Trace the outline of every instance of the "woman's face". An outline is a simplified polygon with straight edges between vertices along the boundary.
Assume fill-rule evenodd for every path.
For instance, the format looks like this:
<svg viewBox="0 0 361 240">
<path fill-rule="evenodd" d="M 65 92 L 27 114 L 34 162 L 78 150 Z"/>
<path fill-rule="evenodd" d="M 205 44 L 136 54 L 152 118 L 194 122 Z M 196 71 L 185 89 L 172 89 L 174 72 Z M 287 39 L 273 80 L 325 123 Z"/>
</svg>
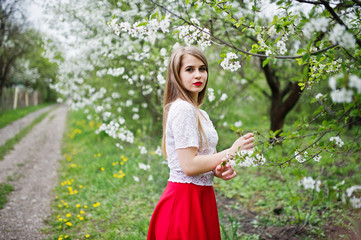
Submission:
<svg viewBox="0 0 361 240">
<path fill-rule="evenodd" d="M 179 75 L 183 85 L 185 89 L 189 91 L 191 93 L 194 100 L 197 100 L 198 96 L 198 93 L 202 91 L 204 89 L 207 79 L 207 75 L 208 75 L 207 71 L 206 66 L 200 59 L 192 55 L 188 54 L 187 54 L 183 56 L 183 57 Z"/>
</svg>

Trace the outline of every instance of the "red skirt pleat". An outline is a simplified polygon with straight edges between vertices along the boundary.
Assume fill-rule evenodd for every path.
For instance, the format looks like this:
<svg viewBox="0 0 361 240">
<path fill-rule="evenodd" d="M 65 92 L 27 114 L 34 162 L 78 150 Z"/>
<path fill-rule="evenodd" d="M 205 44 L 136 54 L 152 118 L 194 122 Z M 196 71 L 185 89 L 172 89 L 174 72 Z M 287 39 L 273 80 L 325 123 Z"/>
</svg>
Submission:
<svg viewBox="0 0 361 240">
<path fill-rule="evenodd" d="M 221 240 L 217 208 L 214 191 L 212 186 L 200 186 L 188 183 L 180 183 L 168 182 L 167 186 L 164 191 L 153 213 L 149 228 L 147 240 Z"/>
</svg>

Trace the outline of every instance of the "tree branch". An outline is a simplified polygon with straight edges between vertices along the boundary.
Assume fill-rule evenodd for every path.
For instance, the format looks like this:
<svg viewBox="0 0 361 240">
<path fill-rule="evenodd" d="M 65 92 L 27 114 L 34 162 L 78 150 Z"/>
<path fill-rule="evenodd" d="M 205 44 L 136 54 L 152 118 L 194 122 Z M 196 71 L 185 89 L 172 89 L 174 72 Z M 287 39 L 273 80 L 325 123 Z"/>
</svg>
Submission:
<svg viewBox="0 0 361 240">
<path fill-rule="evenodd" d="M 263 67 L 262 64 L 264 60 L 265 59 L 260 59 L 260 63 L 263 70 L 265 74 L 266 80 L 272 92 L 272 96 L 278 96 L 278 95 L 280 91 L 279 83 L 276 76 L 275 75 L 275 71 L 270 66 L 270 64 L 267 64 L 267 65 Z"/>
<path fill-rule="evenodd" d="M 286 96 L 289 91 L 291 91 L 293 85 L 292 82 L 289 81 L 287 85 L 283 90 L 281 94 L 281 96 L 282 98 Z"/>
<path fill-rule="evenodd" d="M 334 20 L 340 24 L 341 25 L 345 26 L 347 31 L 349 29 L 348 27 L 337 14 L 334 10 L 330 5 L 328 1 L 324 0 L 320 0 L 325 7 L 330 13 Z M 355 36 L 354 36 L 356 40 L 356 42 L 361 48 L 361 40 L 359 39 Z"/>
<path fill-rule="evenodd" d="M 317 1 L 302 0 L 295 0 L 298 2 L 311 4 L 318 5 L 323 4 L 321 2 Z"/>
<path fill-rule="evenodd" d="M 185 22 L 189 25 L 193 26 L 200 31 L 211 36 L 213 38 L 225 45 L 241 53 L 252 56 L 262 58 L 269 58 L 270 56 L 263 54 L 251 53 L 234 46 L 231 44 L 204 30 L 198 26 L 188 21 L 182 17 L 173 12 L 162 5 L 159 4 L 153 0 L 148 0 L 152 3 L 156 5 L 172 15 Z M 337 44 L 335 44 L 320 50 L 310 53 L 310 55 L 316 55 L 320 53 L 324 52 L 335 47 L 336 47 L 340 46 Z M 304 55 L 290 56 L 271 56 L 277 59 L 297 59 L 301 58 L 305 55 L 303 54 Z"/>
<path fill-rule="evenodd" d="M 361 7 L 361 1 L 357 0 L 352 0 L 352 1 Z"/>
</svg>

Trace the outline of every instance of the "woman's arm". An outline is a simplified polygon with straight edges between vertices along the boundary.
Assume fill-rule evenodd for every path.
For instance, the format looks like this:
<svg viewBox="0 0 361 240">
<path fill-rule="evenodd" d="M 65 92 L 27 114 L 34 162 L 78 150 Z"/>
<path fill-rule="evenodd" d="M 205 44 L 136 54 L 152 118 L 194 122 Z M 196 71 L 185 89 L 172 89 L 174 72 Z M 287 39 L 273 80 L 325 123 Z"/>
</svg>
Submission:
<svg viewBox="0 0 361 240">
<path fill-rule="evenodd" d="M 254 135 L 251 133 L 249 133 L 239 138 L 233 143 L 232 147 L 221 152 L 209 155 L 202 155 L 198 156 L 197 153 L 198 149 L 195 147 L 190 147 L 182 149 L 178 149 L 176 150 L 180 165 L 183 171 L 187 176 L 191 176 L 201 174 L 215 169 L 218 165 L 222 163 L 223 159 L 226 157 L 227 153 L 234 155 L 239 150 L 251 150 L 254 145 Z"/>
</svg>

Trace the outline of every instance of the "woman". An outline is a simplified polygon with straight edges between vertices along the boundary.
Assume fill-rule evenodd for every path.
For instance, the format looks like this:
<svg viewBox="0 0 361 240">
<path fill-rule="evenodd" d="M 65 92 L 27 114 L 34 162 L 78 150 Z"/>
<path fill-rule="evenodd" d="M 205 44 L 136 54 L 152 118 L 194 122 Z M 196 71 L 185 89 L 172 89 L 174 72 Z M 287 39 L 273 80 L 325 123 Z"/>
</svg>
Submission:
<svg viewBox="0 0 361 240">
<path fill-rule="evenodd" d="M 217 208 L 213 187 L 213 176 L 226 180 L 233 179 L 237 175 L 228 162 L 223 167 L 222 162 L 226 161 L 239 150 L 253 149 L 254 135 L 250 133 L 238 138 L 230 148 L 218 153 L 216 151 L 218 136 L 207 113 L 199 108 L 203 101 L 208 81 L 208 62 L 202 51 L 195 47 L 180 47 L 174 51 L 169 61 L 167 81 L 164 97 L 163 130 L 163 152 L 168 161 L 168 165 L 170 169 L 170 175 L 167 186 L 162 195 L 152 216 L 148 233 L 148 240 L 178 239 L 187 240 L 221 240 Z"/>
</svg>

